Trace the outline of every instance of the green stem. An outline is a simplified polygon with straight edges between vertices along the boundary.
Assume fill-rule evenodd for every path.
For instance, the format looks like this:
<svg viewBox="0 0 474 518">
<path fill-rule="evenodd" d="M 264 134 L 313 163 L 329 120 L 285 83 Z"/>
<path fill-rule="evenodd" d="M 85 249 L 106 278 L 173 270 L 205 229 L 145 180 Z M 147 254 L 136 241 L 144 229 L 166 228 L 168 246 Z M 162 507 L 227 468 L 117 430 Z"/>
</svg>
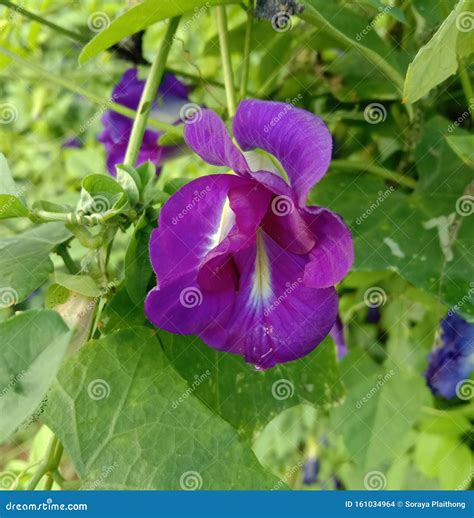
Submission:
<svg viewBox="0 0 474 518">
<path fill-rule="evenodd" d="M 472 86 L 470 80 L 464 61 L 458 57 L 458 72 L 463 91 L 467 102 L 467 107 L 472 116 L 472 112 L 474 97 Z"/>
<path fill-rule="evenodd" d="M 76 275 L 79 271 L 79 269 L 70 255 L 68 250 L 67 245 L 63 244 L 57 248 L 57 254 L 62 258 L 65 265 L 71 274 Z"/>
<path fill-rule="evenodd" d="M 245 36 L 244 49 L 243 67 L 242 72 L 240 90 L 240 98 L 241 100 L 245 99 L 247 95 L 247 91 L 249 72 L 250 65 L 251 43 L 252 39 L 253 17 L 253 2 L 249 2 L 247 13 L 247 19 Z"/>
<path fill-rule="evenodd" d="M 71 31 L 60 26 L 40 16 L 35 14 L 20 6 L 8 0 L 0 0 L 0 4 L 4 5 L 14 11 L 15 11 L 24 16 L 43 25 L 47 26 L 56 31 L 76 41 L 83 43 L 86 43 L 90 40 L 87 36 Z"/>
<path fill-rule="evenodd" d="M 415 180 L 407 176 L 405 176 L 397 172 L 386 169 L 383 167 L 367 164 L 363 162 L 359 162 L 348 160 L 336 159 L 331 162 L 331 167 L 336 170 L 353 172 L 356 171 L 366 171 L 376 176 L 392 181 L 415 190 L 417 184 Z"/>
<path fill-rule="evenodd" d="M 225 8 L 224 6 L 216 6 L 216 14 L 219 36 L 221 59 L 223 68 L 224 80 L 228 110 L 228 114 L 231 119 L 235 115 L 236 108 L 235 91 L 234 80 L 228 41 L 227 26 L 227 20 Z"/>
<path fill-rule="evenodd" d="M 53 436 L 50 441 L 45 458 L 41 463 L 36 471 L 33 476 L 27 487 L 27 490 L 34 490 L 43 477 L 46 474 L 57 469 L 63 452 L 63 448 L 59 440 L 56 436 Z"/>
<path fill-rule="evenodd" d="M 162 79 L 170 49 L 174 39 L 174 35 L 178 26 L 180 19 L 180 15 L 170 20 L 163 42 L 150 70 L 141 98 L 131 133 L 124 161 L 125 164 L 134 166 L 136 162 L 149 116 L 150 111 L 160 83 Z"/>
<path fill-rule="evenodd" d="M 122 105 L 101 97 L 68 80 L 64 77 L 55 75 L 45 70 L 40 66 L 21 57 L 5 48 L 0 46 L 0 53 L 6 56 L 19 64 L 32 70 L 44 77 L 49 81 L 77 94 L 100 106 L 101 111 L 109 109 L 134 120 L 138 113 Z M 155 119 L 149 119 L 147 124 L 159 130 L 178 135 L 182 135 L 182 129 L 167 123 L 162 122 Z"/>
</svg>

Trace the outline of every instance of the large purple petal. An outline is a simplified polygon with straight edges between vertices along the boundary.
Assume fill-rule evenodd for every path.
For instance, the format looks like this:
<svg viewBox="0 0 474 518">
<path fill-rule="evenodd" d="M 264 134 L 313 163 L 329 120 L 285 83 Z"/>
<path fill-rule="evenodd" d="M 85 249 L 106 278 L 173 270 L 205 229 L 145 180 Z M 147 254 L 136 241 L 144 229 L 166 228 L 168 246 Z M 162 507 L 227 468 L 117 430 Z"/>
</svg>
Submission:
<svg viewBox="0 0 474 518">
<path fill-rule="evenodd" d="M 254 245 L 237 253 L 235 259 L 240 276 L 240 286 L 229 322 L 225 325 L 225 331 L 208 330 L 202 334 L 203 339 L 216 348 L 243 355 L 246 361 L 264 369 L 272 367 L 276 364 L 291 361 L 306 355 L 320 343 L 333 327 L 337 316 L 337 293 L 333 288 L 325 289 L 311 289 L 304 286 L 303 279 L 305 259 L 301 256 L 295 255 L 287 252 L 268 236 L 259 230 Z"/>
<path fill-rule="evenodd" d="M 336 214 L 327 209 L 316 207 L 306 207 L 305 211 L 308 224 L 316 240 L 316 244 L 309 255 L 310 260 L 305 269 L 304 280 L 306 286 L 316 288 L 323 288 L 333 286 L 342 280 L 351 267 L 354 259 L 354 253 L 352 236 L 349 229 L 342 219 Z"/>
<path fill-rule="evenodd" d="M 196 114 L 195 119 L 185 124 L 184 137 L 186 142 L 202 159 L 210 164 L 218 166 L 225 166 L 242 175 L 248 176 L 248 165 L 243 155 L 232 142 L 224 123 L 220 117 L 214 112 L 208 109 L 203 109 L 200 113 Z"/>
<path fill-rule="evenodd" d="M 324 122 L 313 114 L 284 103 L 255 100 L 251 99 L 240 103 L 233 125 L 233 131 L 239 145 L 246 151 L 256 148 L 260 148 L 270 153 L 278 159 L 288 175 L 291 185 L 297 196 L 300 206 L 304 206 L 308 193 L 312 186 L 322 178 L 327 170 L 331 159 L 332 145 L 332 138 Z"/>
</svg>

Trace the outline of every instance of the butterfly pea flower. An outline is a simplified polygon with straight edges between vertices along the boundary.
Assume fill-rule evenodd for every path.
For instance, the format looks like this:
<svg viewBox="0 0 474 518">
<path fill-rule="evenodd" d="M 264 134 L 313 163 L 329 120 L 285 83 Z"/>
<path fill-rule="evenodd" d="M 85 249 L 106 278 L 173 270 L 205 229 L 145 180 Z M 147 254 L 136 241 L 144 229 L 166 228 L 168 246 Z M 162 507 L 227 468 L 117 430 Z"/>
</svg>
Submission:
<svg viewBox="0 0 474 518">
<path fill-rule="evenodd" d="M 429 355 L 428 366 L 425 374 L 428 385 L 434 395 L 450 399 L 462 396 L 462 384 L 468 382 L 469 378 L 474 369 L 474 324 L 469 323 L 456 313 L 448 313 L 447 317 L 441 322 L 441 335 L 442 345 Z"/>
<path fill-rule="evenodd" d="M 102 117 L 103 130 L 97 139 L 104 145 L 107 157 L 106 161 L 108 170 L 111 174 L 115 176 L 115 165 L 123 163 L 133 124 L 133 120 L 112 110 L 107 110 Z M 151 109 L 150 116 L 162 122 L 174 124 L 181 120 L 181 110 L 189 103 L 187 86 L 180 81 L 172 74 L 165 74 L 157 92 L 158 96 Z M 139 80 L 137 76 L 137 69 L 133 68 L 126 71 L 114 89 L 111 97 L 112 101 L 134 110 L 138 108 L 141 97 L 145 84 L 145 80 Z M 153 129 L 148 128 L 145 132 L 137 160 L 136 166 L 149 160 L 157 166 L 174 151 L 173 147 L 158 145 L 160 133 Z"/>
<path fill-rule="evenodd" d="M 148 319 L 156 326 L 173 333 L 196 335 L 213 348 L 243 356 L 245 360 L 261 370 L 305 356 L 326 337 L 335 324 L 338 313 L 338 296 L 334 287 L 347 273 L 353 263 L 353 244 L 351 234 L 341 217 L 326 208 L 305 205 L 309 190 L 326 174 L 331 158 L 332 137 L 321 118 L 285 103 L 247 99 L 240 104 L 233 122 L 233 133 L 238 146 L 233 143 L 222 120 L 214 111 L 205 109 L 184 128 L 184 138 L 189 147 L 209 164 L 229 168 L 232 174 L 216 174 L 199 178 L 183 186 L 164 205 L 150 241 L 150 258 L 157 277 L 157 286 L 149 292 L 144 305 Z"/>
</svg>

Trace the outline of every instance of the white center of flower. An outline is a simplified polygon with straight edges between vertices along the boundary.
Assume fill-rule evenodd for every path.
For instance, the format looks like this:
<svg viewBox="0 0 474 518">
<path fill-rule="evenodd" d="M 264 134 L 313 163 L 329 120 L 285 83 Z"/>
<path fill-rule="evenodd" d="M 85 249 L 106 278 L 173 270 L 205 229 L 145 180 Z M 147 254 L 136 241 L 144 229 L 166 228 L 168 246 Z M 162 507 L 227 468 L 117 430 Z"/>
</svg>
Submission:
<svg viewBox="0 0 474 518">
<path fill-rule="evenodd" d="M 256 305 L 260 303 L 265 302 L 270 298 L 272 293 L 270 269 L 270 265 L 268 255 L 265 246 L 262 230 L 259 229 L 256 234 L 256 249 L 255 268 L 253 276 L 253 281 L 250 299 L 253 305 Z"/>
</svg>

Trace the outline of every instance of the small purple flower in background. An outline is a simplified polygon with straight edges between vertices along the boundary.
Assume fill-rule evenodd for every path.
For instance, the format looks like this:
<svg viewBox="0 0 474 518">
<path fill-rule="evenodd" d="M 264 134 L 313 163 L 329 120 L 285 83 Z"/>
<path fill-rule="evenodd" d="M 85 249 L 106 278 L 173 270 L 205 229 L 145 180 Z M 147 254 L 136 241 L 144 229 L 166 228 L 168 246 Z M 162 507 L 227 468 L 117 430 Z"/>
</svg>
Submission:
<svg viewBox="0 0 474 518">
<path fill-rule="evenodd" d="M 83 147 L 83 143 L 79 137 L 71 137 L 67 139 L 66 139 L 62 145 L 62 148 L 81 148 Z"/>
<path fill-rule="evenodd" d="M 110 173 L 115 175 L 115 165 L 123 163 L 133 124 L 132 120 L 118 113 L 108 110 L 102 117 L 103 130 L 98 139 L 104 144 L 107 155 L 107 167 Z M 172 74 L 165 74 L 158 90 L 159 98 L 154 102 L 150 116 L 159 120 L 170 124 L 174 124 L 180 121 L 180 111 L 188 102 L 188 88 Z M 115 102 L 134 110 L 138 107 L 145 84 L 145 80 L 139 80 L 137 76 L 137 69 L 133 68 L 126 71 L 113 91 L 111 99 Z M 161 133 L 152 129 L 146 129 L 137 160 L 137 166 L 149 160 L 158 166 L 164 158 L 174 151 L 174 147 L 164 147 L 157 144 Z"/>
<path fill-rule="evenodd" d="M 429 356 L 428 368 L 425 374 L 428 385 L 435 396 L 442 396 L 447 399 L 452 399 L 459 395 L 459 386 L 464 381 L 468 382 L 469 377 L 474 370 L 474 324 L 470 324 L 457 314 L 451 313 L 441 322 L 442 338 L 442 346 L 432 352 Z"/>
<path fill-rule="evenodd" d="M 314 485 L 318 481 L 318 477 L 320 469 L 320 462 L 319 458 L 315 457 L 309 457 L 305 462 L 303 466 L 303 485 Z"/>
<path fill-rule="evenodd" d="M 202 110 L 199 119 L 185 126 L 185 141 L 199 156 L 212 165 L 226 166 L 237 174 L 218 174 L 196 179 L 178 190 L 162 208 L 157 229 L 153 232 L 150 243 L 150 256 L 157 278 L 157 286 L 147 296 L 145 307 L 148 318 L 156 326 L 174 333 L 197 335 L 211 347 L 243 356 L 246 361 L 261 369 L 297 359 L 311 352 L 328 334 L 335 324 L 338 313 L 338 296 L 334 287 L 347 273 L 353 263 L 353 245 L 351 233 L 341 218 L 326 208 L 305 205 L 308 192 L 325 174 L 331 159 L 332 144 L 331 135 L 322 120 L 310 113 L 283 103 L 247 99 L 240 104 L 233 123 L 233 133 L 242 151 L 234 145 L 222 120 L 212 110 Z M 279 161 L 281 167 L 276 168 L 270 154 Z M 269 154 L 250 150 L 259 148 Z"/>
<path fill-rule="evenodd" d="M 344 334 L 344 325 L 340 317 L 338 316 L 334 325 L 330 332 L 330 335 L 336 345 L 338 359 L 340 360 L 344 358 L 347 354 L 348 350 L 347 351 L 347 346 Z"/>
</svg>

